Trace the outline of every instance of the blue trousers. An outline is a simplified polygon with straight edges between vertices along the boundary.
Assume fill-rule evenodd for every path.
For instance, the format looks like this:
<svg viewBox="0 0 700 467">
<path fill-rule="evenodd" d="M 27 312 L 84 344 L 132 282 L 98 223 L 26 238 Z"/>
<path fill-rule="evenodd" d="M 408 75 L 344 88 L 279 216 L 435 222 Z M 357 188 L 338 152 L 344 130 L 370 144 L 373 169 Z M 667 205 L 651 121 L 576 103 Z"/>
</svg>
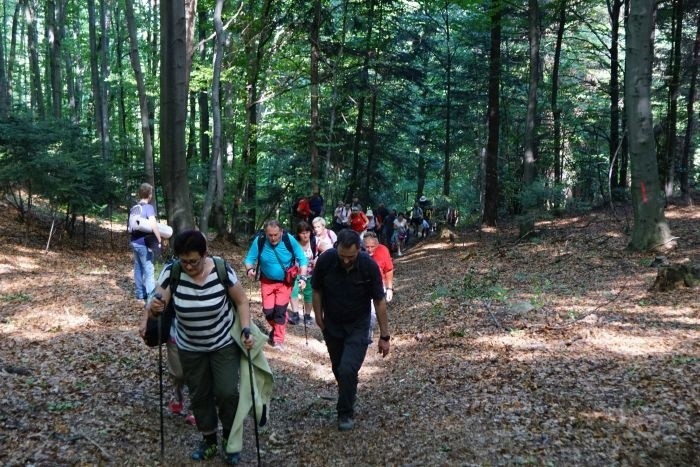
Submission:
<svg viewBox="0 0 700 467">
<path fill-rule="evenodd" d="M 144 245 L 132 242 L 130 244 L 134 254 L 134 277 L 137 299 L 147 299 L 155 288 L 154 267 L 154 259 L 153 252 Z"/>
</svg>

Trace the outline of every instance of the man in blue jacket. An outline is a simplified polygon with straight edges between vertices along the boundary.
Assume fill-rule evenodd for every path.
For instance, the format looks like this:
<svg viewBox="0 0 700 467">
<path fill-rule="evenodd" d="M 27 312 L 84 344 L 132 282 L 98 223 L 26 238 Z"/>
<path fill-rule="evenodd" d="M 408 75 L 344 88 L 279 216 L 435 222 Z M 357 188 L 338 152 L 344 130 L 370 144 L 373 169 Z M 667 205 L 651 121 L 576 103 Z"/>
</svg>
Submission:
<svg viewBox="0 0 700 467">
<path fill-rule="evenodd" d="M 306 275 L 307 271 L 308 260 L 301 247 L 295 238 L 284 231 L 278 220 L 271 220 L 265 223 L 265 238 L 255 238 L 244 261 L 248 277 L 252 278 L 256 277 L 256 268 L 260 270 L 260 276 L 263 312 L 268 323 L 272 328 L 268 341 L 272 346 L 282 350 L 286 332 L 287 310 L 294 281 L 290 283 L 285 281 L 286 270 L 297 262 L 299 267 L 299 287 L 303 290 L 308 279 Z"/>
</svg>

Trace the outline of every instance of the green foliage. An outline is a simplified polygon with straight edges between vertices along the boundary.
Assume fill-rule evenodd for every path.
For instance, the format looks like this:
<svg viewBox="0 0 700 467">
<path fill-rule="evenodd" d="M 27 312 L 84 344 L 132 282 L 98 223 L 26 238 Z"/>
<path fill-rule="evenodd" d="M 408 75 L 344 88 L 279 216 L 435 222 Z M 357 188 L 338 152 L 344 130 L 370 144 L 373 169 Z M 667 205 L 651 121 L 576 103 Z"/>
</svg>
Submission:
<svg viewBox="0 0 700 467">
<path fill-rule="evenodd" d="M 85 214 L 95 210 L 114 199 L 115 182 L 110 175 L 111 171 L 110 166 L 99 157 L 99 151 L 82 134 L 82 129 L 64 122 L 47 121 L 36 123 L 13 118 L 0 123 L 0 184 L 5 192 L 17 193 L 21 191 L 47 199 L 54 209 L 66 208 L 75 214 Z"/>
</svg>

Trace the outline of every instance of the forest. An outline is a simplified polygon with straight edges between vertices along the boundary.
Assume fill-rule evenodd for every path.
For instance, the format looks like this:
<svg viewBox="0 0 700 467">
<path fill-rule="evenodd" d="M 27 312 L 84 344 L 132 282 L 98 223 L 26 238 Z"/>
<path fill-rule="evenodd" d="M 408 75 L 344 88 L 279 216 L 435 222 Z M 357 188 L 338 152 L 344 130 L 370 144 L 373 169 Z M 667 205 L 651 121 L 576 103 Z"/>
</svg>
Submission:
<svg viewBox="0 0 700 467">
<path fill-rule="evenodd" d="M 257 444 L 250 418 L 246 422 L 241 464 L 278 466 L 547 465 L 625 466 L 698 465 L 700 396 L 700 311 L 696 294 L 700 271 L 700 218 L 698 186 L 697 78 L 700 61 L 700 3 L 694 0 L 561 0 L 520 2 L 455 0 L 1 0 L 0 68 L 0 465 L 186 465 L 199 433 L 181 416 L 168 413 L 160 426 L 159 349 L 147 349 L 137 332 L 144 305 L 134 300 L 133 263 L 127 240 L 127 217 L 143 181 L 156 187 L 152 202 L 159 218 L 178 232 L 194 227 L 207 234 L 210 254 L 222 256 L 242 279 L 255 323 L 265 331 L 259 284 L 244 277 L 243 259 L 254 233 L 272 217 L 291 226 L 294 201 L 320 191 L 329 224 L 336 204 L 356 197 L 369 209 L 382 204 L 402 212 L 426 198 L 435 227 L 425 239 L 412 239 L 401 257 L 395 256 L 395 296 L 389 307 L 392 353 L 381 359 L 374 343 L 360 372 L 357 428 L 342 434 L 335 427 L 335 382 L 319 327 L 289 326 L 286 350 L 264 349 L 276 379 L 269 420 Z M 447 211 L 460 213 L 457 225 L 445 226 Z M 219 465 L 220 458 L 199 465 Z"/>
<path fill-rule="evenodd" d="M 449 206 L 458 209 L 464 222 L 495 226 L 500 218 L 518 218 L 523 235 L 532 230 L 533 222 L 614 202 L 629 201 L 638 206 L 629 246 L 642 250 L 672 241 L 662 213 L 668 201 L 688 203 L 697 180 L 695 114 L 700 9 L 696 1 L 529 1 L 526 6 L 506 2 L 352 0 L 326 1 L 86 1 L 12 1 L 4 0 L 0 55 L 0 184 L 22 216 L 31 212 L 35 196 L 48 200 L 58 228 L 73 234 L 86 214 L 122 220 L 143 180 L 157 187 L 156 211 L 177 230 L 190 226 L 232 239 L 251 234 L 268 217 L 288 217 L 293 200 L 318 188 L 330 206 L 356 195 L 367 207 L 382 202 L 401 211 L 426 195 L 440 217 Z"/>
</svg>

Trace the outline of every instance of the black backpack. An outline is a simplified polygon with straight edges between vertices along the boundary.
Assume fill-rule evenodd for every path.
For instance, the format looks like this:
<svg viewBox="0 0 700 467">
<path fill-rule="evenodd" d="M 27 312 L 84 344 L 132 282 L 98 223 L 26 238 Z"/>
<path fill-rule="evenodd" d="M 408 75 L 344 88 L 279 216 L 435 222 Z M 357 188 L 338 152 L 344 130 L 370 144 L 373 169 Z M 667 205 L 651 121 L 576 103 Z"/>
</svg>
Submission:
<svg viewBox="0 0 700 467">
<path fill-rule="evenodd" d="M 148 317 L 144 340 L 147 346 L 152 347 L 157 347 L 167 342 L 169 338 L 172 321 L 175 315 L 174 302 L 173 298 L 179 282 L 182 268 L 179 261 L 175 260 L 172 265 L 170 275 L 169 285 L 171 293 L 171 298 L 162 313 L 161 319 Z M 219 281 L 224 285 L 226 289 L 231 285 L 223 258 L 217 256 L 213 256 L 216 270 Z M 225 295 L 228 296 L 228 290 Z"/>
</svg>

